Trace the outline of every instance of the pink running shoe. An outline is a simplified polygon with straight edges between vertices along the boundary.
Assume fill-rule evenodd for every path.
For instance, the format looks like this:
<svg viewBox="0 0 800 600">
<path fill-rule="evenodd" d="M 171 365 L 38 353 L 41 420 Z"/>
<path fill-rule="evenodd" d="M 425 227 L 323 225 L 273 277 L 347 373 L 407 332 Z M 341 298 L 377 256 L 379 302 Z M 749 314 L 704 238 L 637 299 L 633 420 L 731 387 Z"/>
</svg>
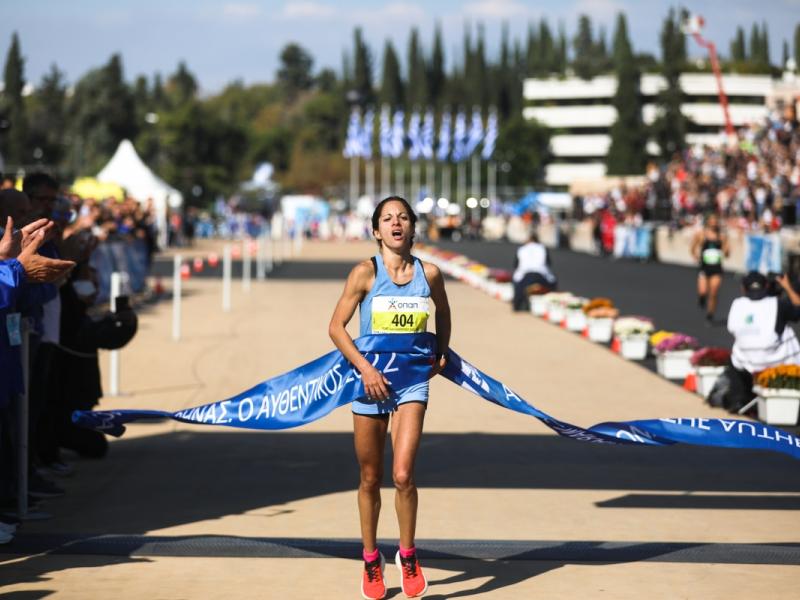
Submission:
<svg viewBox="0 0 800 600">
<path fill-rule="evenodd" d="M 407 557 L 403 557 L 398 550 L 395 557 L 395 562 L 402 575 L 402 590 L 408 598 L 419 597 L 425 594 L 428 588 L 427 582 L 415 553 Z"/>
<path fill-rule="evenodd" d="M 382 600 L 386 595 L 386 588 L 384 580 L 385 559 L 381 553 L 376 560 L 368 562 L 364 560 L 364 568 L 361 585 L 361 591 L 362 597 L 366 600 Z"/>
</svg>

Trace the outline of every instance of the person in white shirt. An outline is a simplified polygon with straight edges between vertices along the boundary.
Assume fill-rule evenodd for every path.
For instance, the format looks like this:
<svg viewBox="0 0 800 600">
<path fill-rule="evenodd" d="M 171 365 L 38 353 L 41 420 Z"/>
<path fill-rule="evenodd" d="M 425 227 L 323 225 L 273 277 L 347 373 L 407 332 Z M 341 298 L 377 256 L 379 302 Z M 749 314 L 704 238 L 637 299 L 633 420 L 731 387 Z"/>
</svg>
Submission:
<svg viewBox="0 0 800 600">
<path fill-rule="evenodd" d="M 776 288 L 772 294 L 767 277 L 757 272 L 748 272 L 742 280 L 743 296 L 734 300 L 728 313 L 727 328 L 734 337 L 731 362 L 733 368 L 730 395 L 727 408 L 733 410 L 748 402 L 752 397 L 753 375 L 768 368 L 784 364 L 800 364 L 800 343 L 794 331 L 788 324 L 800 320 L 800 295 L 796 292 L 785 274 L 775 277 Z M 786 292 L 786 298 L 777 296 L 781 289 Z"/>
<path fill-rule="evenodd" d="M 550 266 L 550 258 L 547 248 L 539 242 L 536 232 L 531 232 L 528 241 L 516 250 L 515 268 L 512 278 L 514 289 L 514 294 L 512 302 L 513 311 L 529 311 L 529 288 L 537 285 L 542 292 L 553 291 L 557 286 L 557 279 L 552 272 Z"/>
</svg>

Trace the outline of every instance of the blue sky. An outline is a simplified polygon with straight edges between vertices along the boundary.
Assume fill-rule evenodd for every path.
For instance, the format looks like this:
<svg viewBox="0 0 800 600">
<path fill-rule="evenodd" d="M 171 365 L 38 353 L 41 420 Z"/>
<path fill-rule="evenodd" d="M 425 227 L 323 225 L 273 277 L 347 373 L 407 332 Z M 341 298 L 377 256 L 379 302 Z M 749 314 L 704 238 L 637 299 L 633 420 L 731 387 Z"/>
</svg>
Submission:
<svg viewBox="0 0 800 600">
<path fill-rule="evenodd" d="M 273 80 L 282 46 L 295 41 L 308 49 L 315 58 L 315 68 L 330 67 L 340 70 L 343 50 L 351 48 L 353 27 L 360 24 L 376 58 L 380 57 L 385 38 L 391 38 L 403 56 L 411 26 L 418 26 L 425 46 L 430 47 L 435 22 L 441 23 L 448 61 L 459 51 L 465 23 L 483 22 L 486 28 L 487 49 L 490 54 L 498 52 L 501 22 L 508 21 L 512 36 L 524 36 L 528 22 L 546 17 L 553 28 L 563 21 L 569 35 L 573 34 L 579 13 L 588 14 L 611 35 L 617 11 L 625 11 L 635 50 L 658 53 L 658 29 L 672 2 L 661 0 L 542 0 L 535 2 L 520 0 L 399 0 L 395 1 L 367 0 L 175 0 L 2 0 L 3 17 L 0 21 L 0 52 L 3 62 L 14 30 L 19 34 L 26 65 L 26 80 L 37 83 L 53 62 L 59 65 L 72 83 L 89 69 L 104 63 L 113 52 L 121 52 L 128 80 L 139 74 L 171 73 L 180 60 L 185 60 L 208 94 L 237 79 L 248 83 Z M 791 52 L 794 28 L 800 21 L 800 0 L 699 0 L 686 5 L 706 18 L 706 35 L 726 54 L 737 25 L 743 25 L 748 35 L 752 23 L 765 21 L 769 28 L 772 62 L 780 60 L 783 39 L 789 40 Z M 701 54 L 693 42 L 689 43 L 690 54 Z"/>
</svg>

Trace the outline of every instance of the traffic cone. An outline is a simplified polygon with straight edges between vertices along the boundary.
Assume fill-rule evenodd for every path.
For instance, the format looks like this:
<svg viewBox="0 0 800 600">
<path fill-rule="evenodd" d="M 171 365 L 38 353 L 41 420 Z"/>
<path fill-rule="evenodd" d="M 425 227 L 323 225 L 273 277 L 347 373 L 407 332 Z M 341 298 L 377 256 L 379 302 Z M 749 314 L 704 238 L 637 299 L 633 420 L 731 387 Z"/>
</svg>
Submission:
<svg viewBox="0 0 800 600">
<path fill-rule="evenodd" d="M 195 273 L 199 273 L 203 271 L 204 265 L 203 259 L 199 257 L 198 257 L 194 259 L 193 264 L 193 269 Z"/>
<path fill-rule="evenodd" d="M 191 274 L 191 270 L 188 264 L 185 263 L 181 265 L 180 273 L 181 275 L 181 279 L 186 280 L 190 278 Z"/>
<path fill-rule="evenodd" d="M 219 257 L 217 253 L 211 253 L 209 254 L 208 259 L 209 266 L 213 268 L 217 266 L 219 262 Z"/>
<path fill-rule="evenodd" d="M 697 378 L 694 369 L 687 374 L 683 384 L 683 388 L 691 392 L 697 392 Z"/>
<path fill-rule="evenodd" d="M 581 335 L 582 337 L 588 339 L 588 334 L 589 332 L 588 327 L 586 327 L 582 330 Z"/>
<path fill-rule="evenodd" d="M 611 350 L 616 353 L 620 353 L 621 349 L 621 342 L 619 338 L 615 336 L 612 340 L 611 345 Z"/>
<path fill-rule="evenodd" d="M 565 329 L 566 327 L 566 318 L 562 319 L 559 325 L 560 325 L 560 327 Z"/>
<path fill-rule="evenodd" d="M 160 277 L 156 277 L 154 286 L 153 291 L 156 296 L 160 296 L 164 294 L 165 290 L 162 282 Z"/>
</svg>

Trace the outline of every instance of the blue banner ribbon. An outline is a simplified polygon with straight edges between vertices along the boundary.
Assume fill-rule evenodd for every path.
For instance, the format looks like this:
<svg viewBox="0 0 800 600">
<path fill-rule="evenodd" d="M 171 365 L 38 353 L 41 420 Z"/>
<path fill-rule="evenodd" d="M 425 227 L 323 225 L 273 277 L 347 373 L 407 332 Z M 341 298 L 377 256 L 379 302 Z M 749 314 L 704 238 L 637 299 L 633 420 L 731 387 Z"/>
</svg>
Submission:
<svg viewBox="0 0 800 600">
<path fill-rule="evenodd" d="M 296 369 L 265 381 L 229 399 L 175 412 L 148 410 L 74 411 L 72 418 L 76 424 L 116 436 L 121 436 L 127 423 L 145 420 L 172 419 L 183 422 L 265 430 L 278 430 L 300 426 L 318 419 L 338 408 L 364 396 L 359 374 L 339 351 L 333 351 Z M 449 361 L 441 374 L 454 383 L 486 400 L 506 408 L 538 419 L 559 435 L 581 441 L 606 444 L 666 446 L 681 443 L 706 446 L 768 450 L 783 453 L 800 460 L 800 438 L 770 426 L 743 420 L 715 418 L 674 418 L 600 423 L 587 429 L 558 420 L 533 406 L 501 382 L 489 376 L 451 350 Z M 370 335 L 356 339 L 356 346 L 389 381 L 391 390 L 399 390 L 424 381 L 429 377 L 435 354 L 436 342 L 433 333 Z"/>
</svg>

